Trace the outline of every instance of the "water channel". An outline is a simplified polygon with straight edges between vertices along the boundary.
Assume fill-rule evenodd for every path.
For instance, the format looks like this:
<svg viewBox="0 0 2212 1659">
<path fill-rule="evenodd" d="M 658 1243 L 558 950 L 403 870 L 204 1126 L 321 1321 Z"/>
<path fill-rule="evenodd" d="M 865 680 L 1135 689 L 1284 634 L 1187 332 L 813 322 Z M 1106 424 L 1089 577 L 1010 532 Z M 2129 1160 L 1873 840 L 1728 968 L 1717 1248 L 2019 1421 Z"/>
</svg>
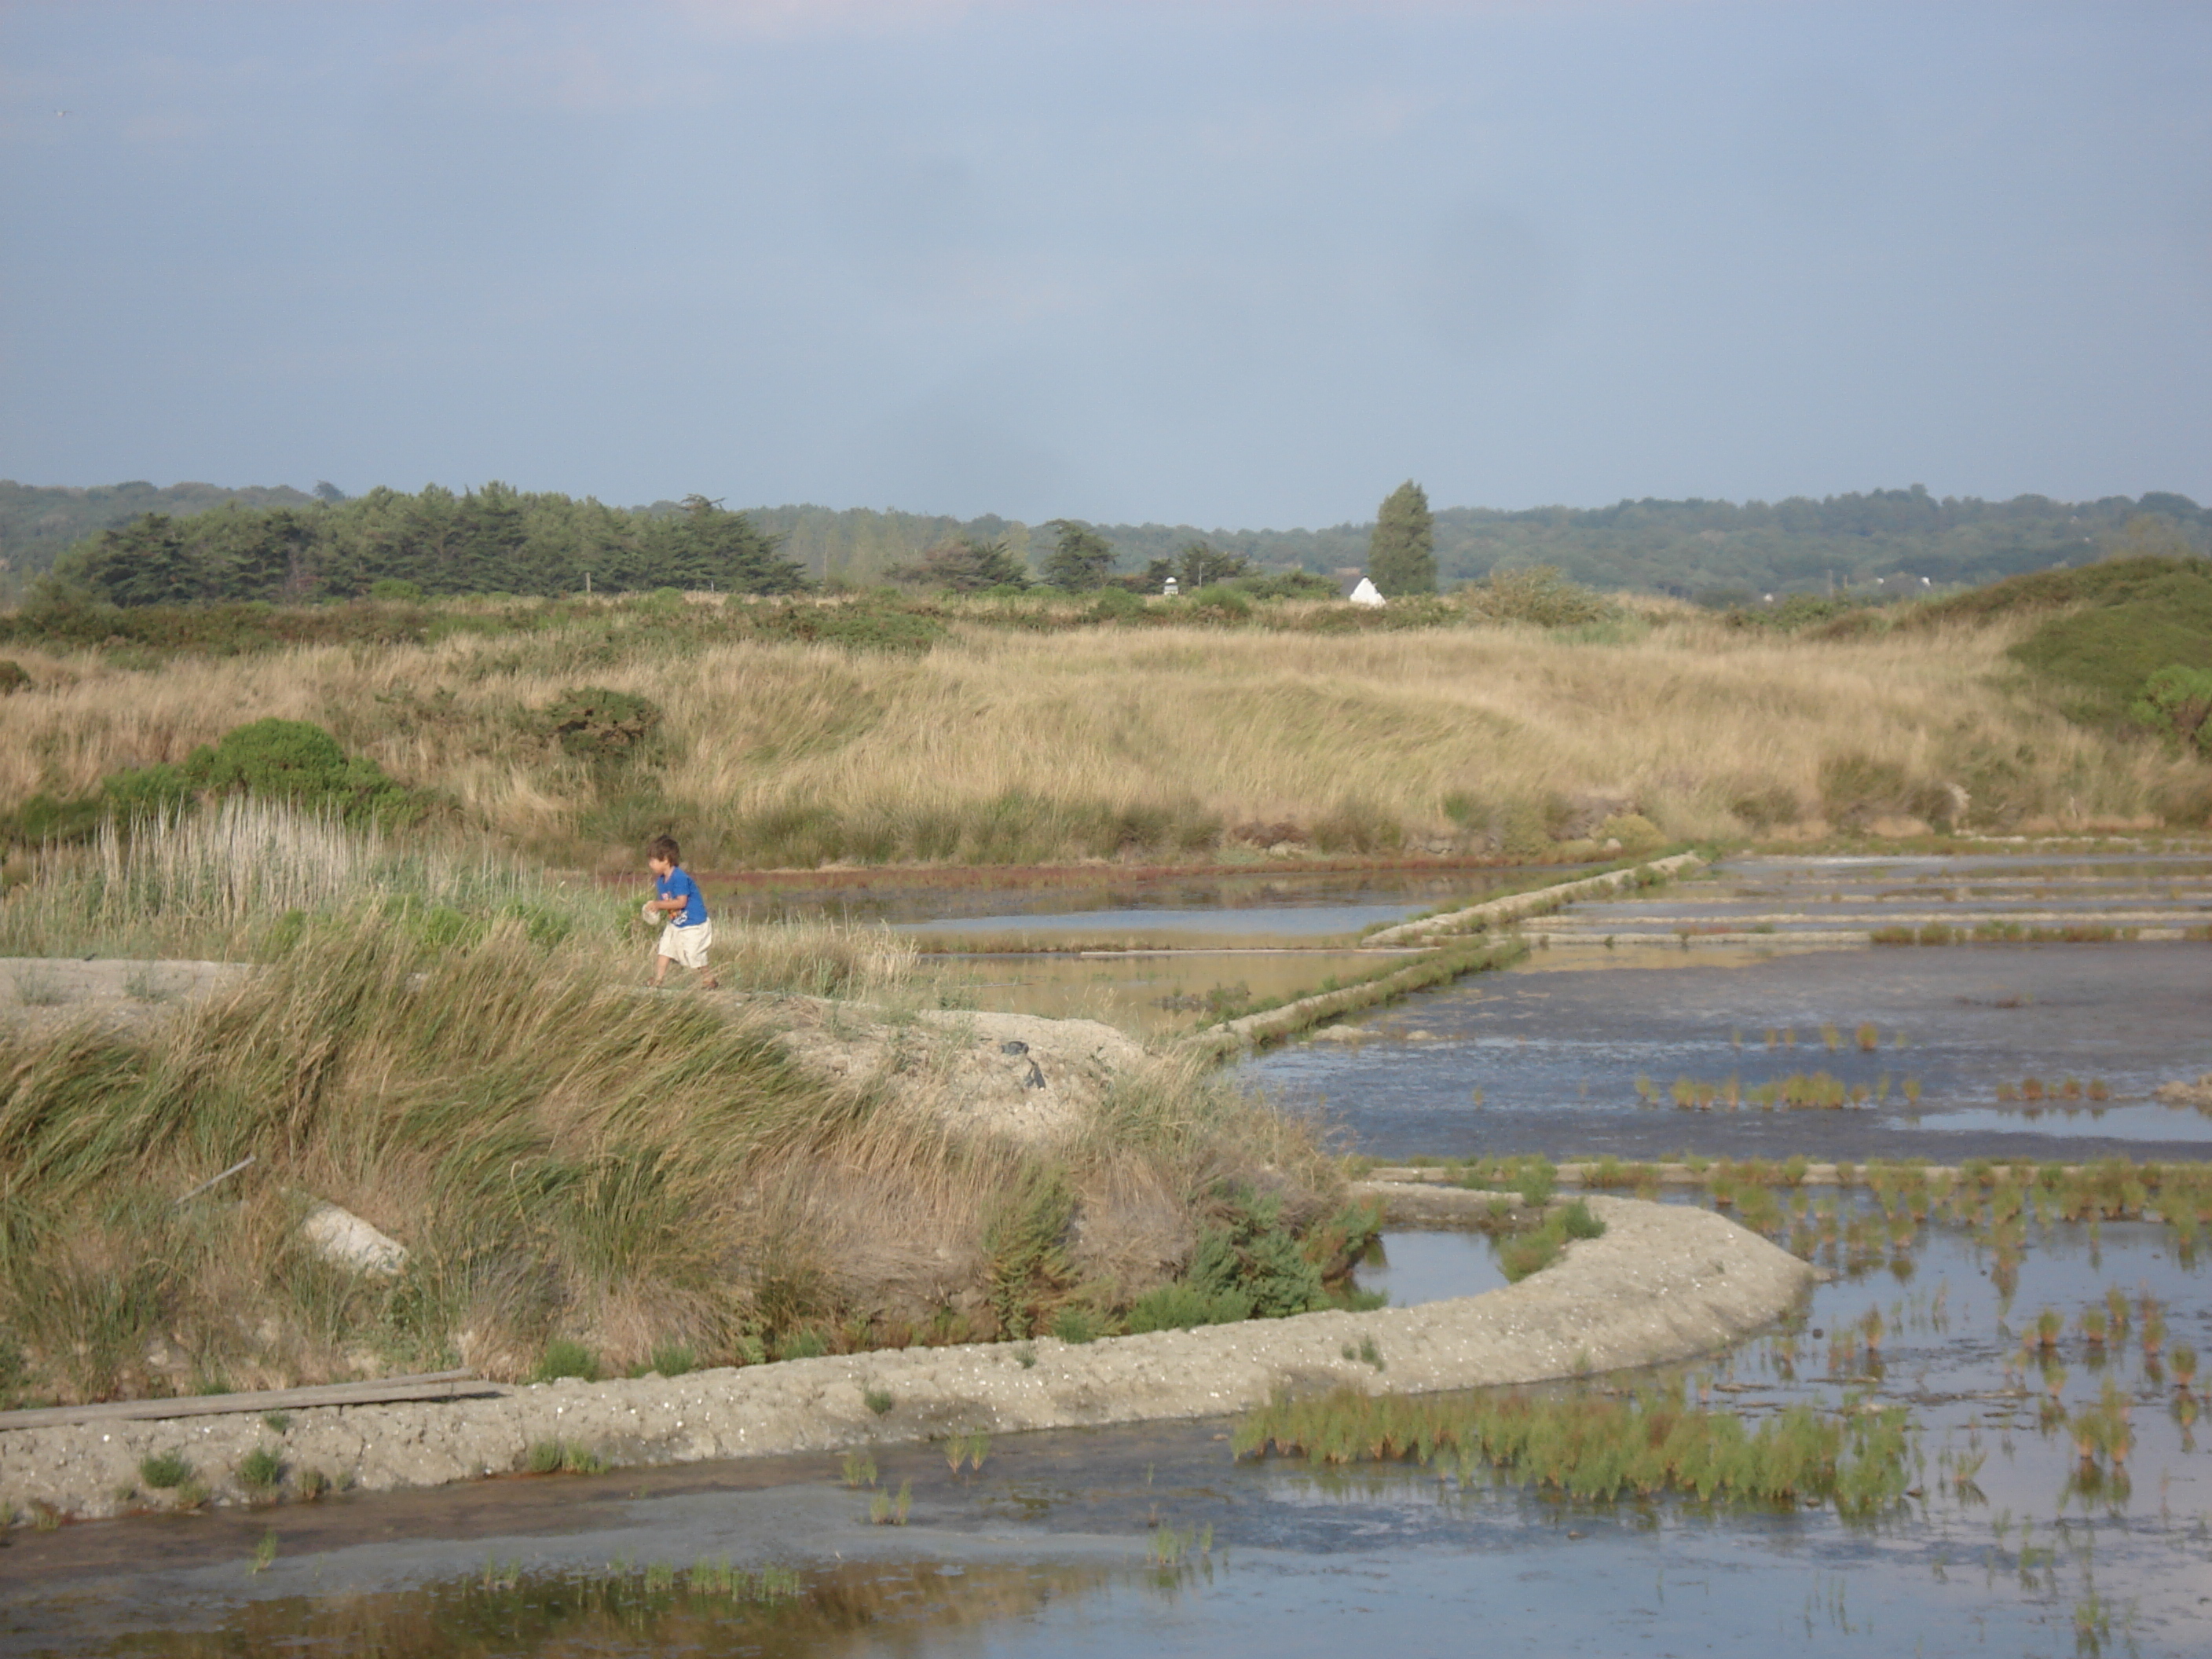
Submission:
<svg viewBox="0 0 2212 1659">
<path fill-rule="evenodd" d="M 2212 1303 L 2197 1254 L 2160 1223 L 2033 1221 L 2014 1256 L 1971 1208 L 1899 1222 L 1865 1193 L 1787 1193 L 1784 1239 L 1832 1274 L 1784 1325 L 1668 1377 L 1601 1377 L 1569 1388 L 1669 1387 L 1760 1421 L 1793 1403 L 1908 1409 L 1917 1459 L 1905 1500 L 1879 1516 L 1672 1497 L 1580 1504 L 1506 1480 L 1396 1462 L 1317 1469 L 1297 1459 L 1233 1457 L 1225 1421 L 1004 1437 L 957 1473 L 938 1446 L 878 1448 L 873 1489 L 848 1488 L 833 1458 L 775 1459 L 533 1480 L 0 1535 L 0 1650 L 125 1655 L 1316 1654 L 1363 1642 L 1407 1651 L 1770 1654 L 1778 1644 L 1840 1653 L 2195 1654 L 2212 1650 L 2212 1464 L 2194 1431 L 2212 1402 L 2181 1351 L 2212 1352 Z M 1698 942 L 1681 917 L 1778 914 L 1771 890 L 1795 882 L 1843 892 L 1836 869 L 1811 864 L 1738 868 L 1638 905 L 1665 925 L 1664 942 L 1622 945 L 1632 913 L 1577 909 L 1560 932 L 1609 927 L 1616 943 L 1554 943 L 1519 969 L 1430 992 L 1361 1019 L 1355 1041 L 1302 1041 L 1246 1061 L 1243 1073 L 1382 1158 L 1516 1152 L 1917 1158 L 2202 1158 L 2212 1124 L 2154 1098 L 2160 1083 L 2212 1070 L 2212 949 L 2197 937 L 1875 947 Z M 2212 874 L 2202 860 L 1980 868 L 1985 891 L 2092 917 L 2187 909 Z M 1401 1304 L 1480 1292 L 1503 1281 L 1481 1235 L 1394 1230 L 1361 1275 Z M 966 895 L 936 915 L 885 913 L 900 925 L 1053 919 L 1205 934 L 1213 925 L 1112 891 L 1081 908 L 1050 893 Z M 1393 921 L 1469 891 L 1463 877 L 1450 894 L 1337 884 L 1239 907 L 1242 938 L 1295 935 L 1294 912 Z M 1941 866 L 1847 872 L 1869 895 L 1856 919 L 1919 913 L 1968 872 Z M 1822 1073 L 1845 1091 L 1832 1109 L 1760 1104 L 1765 1083 Z M 2124 1407 L 2128 1455 L 2082 1458 L 2074 1425 Z M 871 1525 L 869 1496 L 908 1484 L 907 1524 Z M 2130 1323 L 2092 1343 L 2084 1316 L 2118 1307 Z M 2046 1308 L 2062 1328 L 2049 1350 L 2022 1344 Z M 1352 942 L 1316 927 L 1314 949 Z"/>
</svg>

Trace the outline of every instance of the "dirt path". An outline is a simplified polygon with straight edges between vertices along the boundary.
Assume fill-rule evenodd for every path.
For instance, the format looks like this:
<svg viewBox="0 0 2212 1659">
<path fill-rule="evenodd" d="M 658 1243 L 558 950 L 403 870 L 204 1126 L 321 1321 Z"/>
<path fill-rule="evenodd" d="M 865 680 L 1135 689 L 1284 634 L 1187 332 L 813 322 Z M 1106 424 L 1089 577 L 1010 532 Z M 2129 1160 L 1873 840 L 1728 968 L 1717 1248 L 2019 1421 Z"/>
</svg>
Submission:
<svg viewBox="0 0 2212 1659">
<path fill-rule="evenodd" d="M 564 1441 L 622 1465 L 840 1449 L 975 1431 L 995 1433 L 1218 1415 L 1262 1403 L 1275 1391 L 1347 1384 L 1371 1391 L 1419 1392 L 1523 1382 L 1680 1360 L 1719 1348 L 1784 1315 L 1814 1279 L 1813 1268 L 1713 1212 L 1595 1195 L 1586 1201 L 1609 1224 L 1603 1237 L 1572 1244 L 1560 1263 L 1516 1285 L 1470 1298 L 1359 1314 L 1332 1312 L 1070 1345 L 1054 1340 L 893 1351 L 592 1384 L 564 1381 L 463 1401 L 315 1408 L 293 1413 L 282 1435 L 251 1415 L 103 1424 L 0 1431 L 0 1503 L 25 1520 L 34 1504 L 88 1518 L 170 1503 L 142 1489 L 140 1459 L 180 1450 L 219 1503 L 245 1502 L 237 1465 L 259 1445 L 281 1447 L 289 1486 L 309 1468 L 362 1490 L 433 1486 L 517 1469 L 544 1442 Z M 1481 1194 L 1385 1194 L 1396 1202 L 1485 1203 Z"/>
</svg>

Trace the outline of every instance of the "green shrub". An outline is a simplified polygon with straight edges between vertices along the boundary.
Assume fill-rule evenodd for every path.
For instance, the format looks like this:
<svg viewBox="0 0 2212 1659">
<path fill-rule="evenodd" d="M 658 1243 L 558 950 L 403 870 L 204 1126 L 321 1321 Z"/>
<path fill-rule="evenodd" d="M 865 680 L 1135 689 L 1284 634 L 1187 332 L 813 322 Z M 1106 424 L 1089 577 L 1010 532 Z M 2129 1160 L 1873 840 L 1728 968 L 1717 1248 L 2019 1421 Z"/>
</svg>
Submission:
<svg viewBox="0 0 2212 1659">
<path fill-rule="evenodd" d="M 784 1334 L 776 1345 L 776 1357 L 780 1361 L 821 1357 L 829 1352 L 828 1340 L 820 1330 L 811 1326 L 802 1326 Z"/>
<path fill-rule="evenodd" d="M 2128 712 L 2137 723 L 2172 735 L 2212 757 L 2212 669 L 2199 669 L 2176 663 L 2166 665 L 2148 678 Z"/>
<path fill-rule="evenodd" d="M 1321 1269 L 1306 1255 L 1282 1218 L 1280 1199 L 1239 1188 L 1217 1196 L 1224 1213 L 1219 1224 L 1202 1231 L 1183 1283 L 1210 1300 L 1235 1296 L 1249 1302 L 1253 1317 L 1279 1317 L 1321 1308 L 1328 1304 Z"/>
<path fill-rule="evenodd" d="M 1252 1298 L 1236 1290 L 1209 1292 L 1187 1282 L 1180 1281 L 1157 1287 L 1135 1299 L 1126 1318 L 1127 1329 L 1133 1334 L 1238 1322 L 1252 1317 Z"/>
<path fill-rule="evenodd" d="M 1516 1173 L 1512 1186 L 1525 1204 L 1534 1206 L 1542 1206 L 1549 1201 L 1556 1188 L 1557 1168 L 1547 1159 L 1538 1156 L 1525 1162 Z"/>
<path fill-rule="evenodd" d="M 1584 1200 L 1577 1198 L 1560 1211 L 1559 1218 L 1565 1235 L 1571 1239 L 1591 1239 L 1604 1236 L 1607 1230 L 1607 1224 L 1589 1210 Z"/>
<path fill-rule="evenodd" d="M 1096 1340 L 1103 1333 L 1102 1323 L 1094 1310 L 1071 1304 L 1057 1311 L 1052 1322 L 1051 1334 L 1060 1340 L 1073 1345 L 1084 1345 Z"/>
<path fill-rule="evenodd" d="M 336 809 L 349 817 L 392 817 L 402 814 L 411 805 L 408 794 L 368 757 L 349 757 L 330 732 L 310 722 L 269 718 L 233 729 L 214 745 L 203 745 L 188 757 L 183 772 L 193 788 L 210 793 L 243 793 L 266 799 L 282 799 L 305 807 Z"/>
<path fill-rule="evenodd" d="M 240 1483 L 254 1492 L 267 1492 L 281 1484 L 284 1470 L 283 1455 L 280 1449 L 266 1445 L 258 1447 L 246 1456 L 239 1465 L 238 1473 Z"/>
<path fill-rule="evenodd" d="M 1331 579 L 1299 569 L 1265 575 L 1246 576 L 1233 579 L 1229 585 L 1255 600 L 1282 599 L 1336 599 L 1341 597 L 1337 582 Z"/>
<path fill-rule="evenodd" d="M 32 683 L 31 676 L 15 660 L 0 658 L 0 696 L 9 695 L 28 687 Z"/>
<path fill-rule="evenodd" d="M 149 1455 L 142 1460 L 139 1466 L 140 1477 L 146 1486 L 155 1490 L 168 1490 L 179 1487 L 192 1478 L 192 1465 L 181 1451 L 171 1450 L 156 1455 Z"/>
<path fill-rule="evenodd" d="M 945 625 L 939 617 L 890 604 L 866 603 L 833 605 L 799 605 L 750 607 L 744 614 L 750 629 L 761 636 L 798 642 L 830 644 L 849 650 L 918 653 L 928 651 L 945 634 Z"/>
<path fill-rule="evenodd" d="M 412 603 L 420 602 L 424 597 L 422 589 L 414 581 L 395 578 L 383 578 L 372 582 L 368 589 L 368 597 L 376 601 Z"/>
<path fill-rule="evenodd" d="M 599 1358 L 586 1346 L 571 1339 L 556 1338 L 546 1343 L 538 1364 L 530 1380 L 541 1382 L 574 1377 L 586 1382 L 599 1382 L 602 1374 Z"/>
<path fill-rule="evenodd" d="M 1200 587 L 1183 596 L 1187 616 L 1195 613 L 1207 613 L 1215 620 L 1240 621 L 1249 618 L 1252 609 L 1250 600 L 1235 587 L 1221 583 Z"/>
<path fill-rule="evenodd" d="M 1108 587 L 1100 590 L 1093 596 L 1088 614 L 1091 620 L 1099 622 L 1126 620 L 1145 615 L 1146 607 L 1141 597 L 1123 588 Z"/>
<path fill-rule="evenodd" d="M 1524 569 L 1496 571 L 1462 591 L 1460 598 L 1470 613 L 1481 620 L 1501 623 L 1518 623 L 1548 628 L 1585 625 L 1610 619 L 1619 613 L 1614 603 L 1568 579 L 1554 567 L 1539 566 Z"/>
<path fill-rule="evenodd" d="M 567 690 L 540 715 L 545 730 L 568 755 L 601 765 L 631 758 L 645 748 L 661 723 L 664 715 L 658 706 L 644 696 L 592 685 Z"/>
</svg>

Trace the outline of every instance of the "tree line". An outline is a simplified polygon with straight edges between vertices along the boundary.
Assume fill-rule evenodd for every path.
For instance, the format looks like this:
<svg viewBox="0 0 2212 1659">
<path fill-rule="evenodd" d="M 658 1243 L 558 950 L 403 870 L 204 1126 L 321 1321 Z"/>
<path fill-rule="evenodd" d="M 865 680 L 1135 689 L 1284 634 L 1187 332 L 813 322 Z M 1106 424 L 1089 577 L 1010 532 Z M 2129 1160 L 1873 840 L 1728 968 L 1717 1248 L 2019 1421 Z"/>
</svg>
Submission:
<svg viewBox="0 0 2212 1659">
<path fill-rule="evenodd" d="M 807 573 L 740 513 L 696 495 L 668 509 L 623 509 L 557 494 L 526 494 L 496 483 L 459 494 L 434 485 L 413 495 L 381 489 L 354 499 L 262 508 L 232 503 L 186 517 L 149 512 L 82 542 L 57 562 L 48 582 L 55 591 L 127 606 L 231 601 L 307 602 L 368 596 L 392 583 L 426 595 L 501 592 L 536 595 L 674 588 L 765 593 L 797 592 L 809 586 Z"/>
<path fill-rule="evenodd" d="M 967 591 L 1042 582 L 1077 591 L 1112 585 L 1156 592 L 1170 573 L 1185 591 L 1226 580 L 1370 569 L 1385 592 L 1419 592 L 1545 565 L 1595 589 L 1662 591 L 1728 605 L 1779 594 L 1967 586 L 2149 545 L 2182 552 L 2212 548 L 2212 513 L 2171 492 L 2069 504 L 2034 495 L 2002 501 L 1933 495 L 1922 486 L 1775 502 L 1643 499 L 1599 508 L 1435 509 L 1411 483 L 1393 494 L 1372 522 L 1279 532 L 1054 520 L 1036 526 L 994 515 L 970 519 L 811 507 L 727 510 L 699 496 L 630 508 L 492 484 L 458 494 L 433 485 L 412 495 L 382 489 L 350 500 L 334 489 L 240 492 L 229 501 L 207 485 L 53 490 L 0 482 L 0 595 L 40 569 L 64 528 L 106 523 L 59 558 L 58 577 L 75 590 L 131 605 L 172 598 L 313 600 L 362 594 L 380 580 L 407 580 L 425 592 L 615 591 L 664 586 L 767 592 L 893 580 Z"/>
</svg>

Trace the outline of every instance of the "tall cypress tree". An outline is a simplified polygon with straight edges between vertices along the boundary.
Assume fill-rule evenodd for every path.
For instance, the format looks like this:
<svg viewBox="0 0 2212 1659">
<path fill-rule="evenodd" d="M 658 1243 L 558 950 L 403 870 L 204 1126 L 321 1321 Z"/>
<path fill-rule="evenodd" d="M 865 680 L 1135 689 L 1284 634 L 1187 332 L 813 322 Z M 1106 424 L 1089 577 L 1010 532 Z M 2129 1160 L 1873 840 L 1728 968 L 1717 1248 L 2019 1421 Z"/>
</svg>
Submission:
<svg viewBox="0 0 2212 1659">
<path fill-rule="evenodd" d="M 1069 592 L 1087 592 L 1103 587 L 1115 559 L 1113 547 L 1094 530 L 1072 520 L 1058 519 L 1048 522 L 1047 527 L 1057 532 L 1058 546 L 1043 562 L 1042 576 L 1046 583 Z"/>
<path fill-rule="evenodd" d="M 1436 592 L 1437 580 L 1433 547 L 1433 519 L 1424 490 L 1409 478 L 1381 503 L 1370 539 L 1368 574 L 1385 597 Z"/>
</svg>

